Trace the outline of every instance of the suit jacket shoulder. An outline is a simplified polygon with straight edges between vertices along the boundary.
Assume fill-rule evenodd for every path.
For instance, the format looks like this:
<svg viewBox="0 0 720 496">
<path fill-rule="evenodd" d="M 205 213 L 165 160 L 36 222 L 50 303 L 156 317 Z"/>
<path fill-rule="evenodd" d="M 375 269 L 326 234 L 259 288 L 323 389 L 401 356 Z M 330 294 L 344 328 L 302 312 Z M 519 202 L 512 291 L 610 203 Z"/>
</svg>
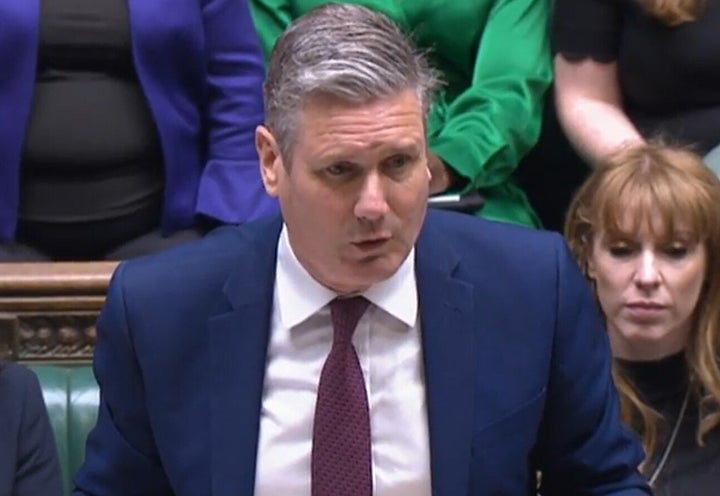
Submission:
<svg viewBox="0 0 720 496">
<path fill-rule="evenodd" d="M 42 495 L 53 496 L 62 494 L 62 478 L 53 434 L 37 377 L 25 367 L 12 363 L 5 363 L 0 371 L 0 425 L 3 431 L 3 440 L 0 450 L 0 494 L 11 494 L 19 496 Z"/>
<path fill-rule="evenodd" d="M 590 289 L 560 235 L 480 219 L 467 215 L 445 212 L 430 212 L 417 245 L 417 270 L 425 359 L 434 482 L 450 486 L 453 480 L 470 480 L 470 494 L 525 494 L 534 484 L 533 471 L 527 471 L 528 463 L 543 474 L 543 494 L 648 494 L 645 485 L 636 469 L 643 456 L 634 437 L 622 425 L 610 373 L 611 356 L 607 336 Z"/>
<path fill-rule="evenodd" d="M 476 283 L 478 276 L 485 283 L 490 274 L 502 275 L 501 281 L 517 283 L 527 279 L 540 277 L 546 282 L 557 281 L 559 265 L 568 263 L 574 268 L 576 264 L 570 255 L 563 239 L 558 233 L 533 229 L 513 224 L 491 221 L 468 215 L 451 212 L 430 210 L 418 243 L 418 249 L 427 253 L 434 257 L 440 254 L 446 261 L 447 270 L 458 270 Z M 513 292 L 517 293 L 524 288 L 520 287 Z M 449 264 L 459 266 L 454 269 Z"/>
<path fill-rule="evenodd" d="M 239 278 L 247 281 L 262 274 L 263 280 L 274 273 L 277 242 L 282 223 L 278 215 L 240 226 L 227 226 L 216 229 L 200 240 L 152 255 L 122 262 L 122 285 L 130 290 L 125 293 L 135 300 L 152 302 L 156 305 L 181 301 L 189 304 L 205 302 L 209 304 L 215 301 L 229 279 Z M 261 286 L 256 278 L 253 282 L 257 289 Z"/>
</svg>

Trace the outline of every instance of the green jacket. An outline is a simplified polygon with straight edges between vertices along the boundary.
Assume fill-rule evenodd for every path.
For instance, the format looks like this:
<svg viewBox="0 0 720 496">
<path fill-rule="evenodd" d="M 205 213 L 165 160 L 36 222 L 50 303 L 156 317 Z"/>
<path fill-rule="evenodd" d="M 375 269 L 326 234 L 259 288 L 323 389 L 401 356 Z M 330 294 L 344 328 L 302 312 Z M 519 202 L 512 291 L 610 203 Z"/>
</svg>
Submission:
<svg viewBox="0 0 720 496">
<path fill-rule="evenodd" d="M 551 0 L 353 0 L 349 3 L 360 4 L 384 13 L 394 20 L 408 33 L 412 33 L 418 46 L 430 50 L 431 61 L 441 73 L 445 82 L 430 113 L 428 134 L 430 149 L 458 174 L 468 180 L 465 190 L 478 189 L 486 196 L 486 203 L 480 213 L 483 217 L 538 227 L 539 221 L 523 191 L 515 185 L 512 176 L 521 159 L 537 141 L 540 131 L 543 99 L 552 79 L 551 58 L 548 35 Z M 264 52 L 268 58 L 275 41 L 291 21 L 315 7 L 328 2 L 324 0 L 249 0 Z"/>
</svg>

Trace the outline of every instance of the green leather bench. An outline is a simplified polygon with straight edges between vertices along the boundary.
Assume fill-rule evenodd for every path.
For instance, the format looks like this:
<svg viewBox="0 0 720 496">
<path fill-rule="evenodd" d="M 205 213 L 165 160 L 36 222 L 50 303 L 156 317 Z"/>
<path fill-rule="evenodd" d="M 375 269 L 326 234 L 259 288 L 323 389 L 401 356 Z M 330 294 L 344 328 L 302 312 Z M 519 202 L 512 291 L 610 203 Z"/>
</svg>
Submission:
<svg viewBox="0 0 720 496">
<path fill-rule="evenodd" d="M 96 337 L 95 322 L 104 302 L 109 281 L 118 262 L 12 262 L 0 264 L 0 357 L 18 361 L 33 370 L 38 376 L 54 432 L 67 493 L 71 490 L 72 479 L 84 461 L 86 437 L 95 424 L 99 400 L 99 392 L 91 367 Z"/>
<path fill-rule="evenodd" d="M 31 369 L 38 375 L 56 439 L 60 462 L 64 477 L 67 495 L 71 489 L 72 479 L 84 460 L 85 444 L 88 433 L 94 426 L 96 421 L 99 399 L 98 387 L 93 375 L 91 365 L 30 365 Z"/>
</svg>

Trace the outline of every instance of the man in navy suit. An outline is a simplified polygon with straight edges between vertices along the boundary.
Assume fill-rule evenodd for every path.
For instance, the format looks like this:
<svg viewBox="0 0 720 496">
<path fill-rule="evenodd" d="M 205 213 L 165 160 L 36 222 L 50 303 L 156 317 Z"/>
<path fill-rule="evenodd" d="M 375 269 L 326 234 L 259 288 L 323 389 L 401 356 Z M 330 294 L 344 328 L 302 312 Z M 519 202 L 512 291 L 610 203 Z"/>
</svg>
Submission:
<svg viewBox="0 0 720 496">
<path fill-rule="evenodd" d="M 1 428 L 0 441 L 0 495 L 19 496 L 63 496 L 63 479 L 52 427 L 38 378 L 34 373 L 21 365 L 0 359 L 0 424 Z"/>
<path fill-rule="evenodd" d="M 539 491 L 545 495 L 650 495 L 636 468 L 643 456 L 638 444 L 621 424 L 617 398 L 611 381 L 609 345 L 591 294 L 559 236 L 485 221 L 458 213 L 426 212 L 429 180 L 425 120 L 436 80 L 425 59 L 386 17 L 358 6 L 330 5 L 316 9 L 294 23 L 276 45 L 265 84 L 267 123 L 255 133 L 266 190 L 280 199 L 282 217 L 215 231 L 203 240 L 166 253 L 120 264 L 98 323 L 95 371 L 102 393 L 98 423 L 88 440 L 86 462 L 75 479 L 77 495 L 267 496 L 536 495 L 538 472 L 543 473 Z M 346 326 L 338 308 L 352 301 L 362 305 L 357 322 Z"/>
</svg>

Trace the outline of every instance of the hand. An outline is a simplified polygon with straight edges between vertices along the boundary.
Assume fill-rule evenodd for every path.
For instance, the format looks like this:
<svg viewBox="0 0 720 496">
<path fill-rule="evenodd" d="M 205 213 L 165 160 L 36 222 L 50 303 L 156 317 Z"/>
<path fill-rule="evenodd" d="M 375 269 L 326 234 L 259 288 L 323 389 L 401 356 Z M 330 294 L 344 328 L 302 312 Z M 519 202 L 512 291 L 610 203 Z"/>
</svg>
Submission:
<svg viewBox="0 0 720 496">
<path fill-rule="evenodd" d="M 431 173 L 430 187 L 429 189 L 430 195 L 441 193 L 448 190 L 451 186 L 457 182 L 457 175 L 443 162 L 441 158 L 432 152 L 428 152 L 428 167 Z"/>
</svg>

